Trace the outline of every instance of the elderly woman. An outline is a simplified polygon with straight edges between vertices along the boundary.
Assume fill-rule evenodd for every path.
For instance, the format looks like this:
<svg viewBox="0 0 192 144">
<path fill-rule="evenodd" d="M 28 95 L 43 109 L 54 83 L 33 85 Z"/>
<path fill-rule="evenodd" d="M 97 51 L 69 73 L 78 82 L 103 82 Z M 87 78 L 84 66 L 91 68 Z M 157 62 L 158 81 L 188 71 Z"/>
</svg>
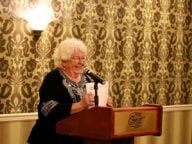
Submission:
<svg viewBox="0 0 192 144">
<path fill-rule="evenodd" d="M 77 39 L 71 38 L 72 39 L 67 39 L 61 42 L 61 44 L 55 49 L 53 57 L 56 68 L 47 74 L 43 81 L 39 91 L 40 101 L 38 107 L 38 119 L 30 134 L 28 141 L 29 144 L 83 144 L 83 139 L 77 137 L 67 136 L 60 135 L 56 134 L 56 122 L 73 114 L 94 106 L 94 97 L 92 93 L 86 93 L 86 75 L 83 73 L 85 65 L 87 52 L 87 48 L 82 41 Z M 112 105 L 111 100 L 107 104 Z"/>
</svg>

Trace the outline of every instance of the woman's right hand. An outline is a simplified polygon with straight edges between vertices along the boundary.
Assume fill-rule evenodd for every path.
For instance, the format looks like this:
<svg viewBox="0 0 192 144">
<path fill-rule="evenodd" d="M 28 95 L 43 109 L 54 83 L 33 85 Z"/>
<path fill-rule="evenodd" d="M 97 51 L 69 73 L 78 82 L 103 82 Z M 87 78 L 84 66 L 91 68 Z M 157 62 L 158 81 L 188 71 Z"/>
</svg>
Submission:
<svg viewBox="0 0 192 144">
<path fill-rule="evenodd" d="M 85 95 L 83 97 L 80 102 L 81 102 L 84 107 L 86 108 L 95 106 L 95 104 L 94 95 L 90 92 Z"/>
<path fill-rule="evenodd" d="M 95 106 L 94 95 L 91 93 L 87 93 L 87 94 L 83 96 L 80 102 L 76 103 L 74 103 L 72 104 L 71 113 L 72 114 L 79 112 L 85 109 L 90 108 Z"/>
</svg>

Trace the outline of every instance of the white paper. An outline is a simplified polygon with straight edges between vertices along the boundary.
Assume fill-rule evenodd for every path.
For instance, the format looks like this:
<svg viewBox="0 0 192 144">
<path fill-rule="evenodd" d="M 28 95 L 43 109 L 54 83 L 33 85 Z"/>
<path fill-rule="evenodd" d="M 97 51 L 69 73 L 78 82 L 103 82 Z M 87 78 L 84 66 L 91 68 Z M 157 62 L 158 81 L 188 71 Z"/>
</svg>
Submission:
<svg viewBox="0 0 192 144">
<path fill-rule="evenodd" d="M 97 93 L 99 101 L 98 104 L 98 106 L 106 106 L 108 97 L 108 82 L 106 81 L 107 82 L 103 85 L 99 83 L 98 84 L 98 89 Z M 92 83 L 86 83 L 86 87 L 87 93 L 90 92 L 94 94 L 92 95 L 95 95 L 94 84 L 94 82 L 90 82 Z"/>
</svg>

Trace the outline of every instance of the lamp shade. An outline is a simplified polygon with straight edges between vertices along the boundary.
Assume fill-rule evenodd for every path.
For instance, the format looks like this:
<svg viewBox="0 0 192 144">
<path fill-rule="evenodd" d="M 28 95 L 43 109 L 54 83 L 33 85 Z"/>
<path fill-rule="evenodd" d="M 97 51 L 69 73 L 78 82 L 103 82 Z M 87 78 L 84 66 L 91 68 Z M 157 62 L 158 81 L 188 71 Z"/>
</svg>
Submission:
<svg viewBox="0 0 192 144">
<path fill-rule="evenodd" d="M 22 18 L 26 19 L 29 23 L 33 31 L 34 30 L 38 30 L 43 31 L 47 26 L 49 22 L 53 20 L 54 14 L 52 9 L 48 0 L 39 0 L 37 4 L 36 2 L 36 5 L 30 6 L 29 7 L 22 10 L 20 10 L 20 11 L 17 15 Z"/>
</svg>

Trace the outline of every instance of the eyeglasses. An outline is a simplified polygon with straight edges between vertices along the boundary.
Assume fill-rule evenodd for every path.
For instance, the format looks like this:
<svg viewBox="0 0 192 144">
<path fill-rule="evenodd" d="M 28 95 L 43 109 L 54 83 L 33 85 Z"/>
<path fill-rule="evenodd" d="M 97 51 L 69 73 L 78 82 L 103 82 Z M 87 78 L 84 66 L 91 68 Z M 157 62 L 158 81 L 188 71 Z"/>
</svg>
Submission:
<svg viewBox="0 0 192 144">
<path fill-rule="evenodd" d="M 71 58 L 72 60 L 77 61 L 81 61 L 79 60 L 84 61 L 86 60 L 86 57 L 85 56 L 79 57 L 81 56 L 75 56 Z"/>
</svg>

